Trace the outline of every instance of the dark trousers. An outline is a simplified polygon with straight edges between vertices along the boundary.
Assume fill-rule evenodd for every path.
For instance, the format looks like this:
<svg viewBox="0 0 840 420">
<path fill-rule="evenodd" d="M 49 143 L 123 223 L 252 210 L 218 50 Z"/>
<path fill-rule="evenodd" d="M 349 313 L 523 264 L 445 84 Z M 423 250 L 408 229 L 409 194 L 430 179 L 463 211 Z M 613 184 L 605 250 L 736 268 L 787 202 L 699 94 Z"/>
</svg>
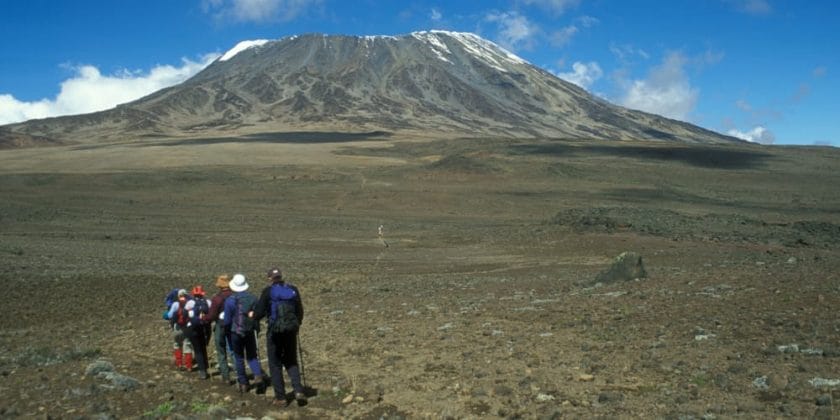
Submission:
<svg viewBox="0 0 840 420">
<path fill-rule="evenodd" d="M 190 326 L 184 328 L 183 331 L 185 336 L 190 342 L 193 348 L 195 358 L 199 371 L 207 371 L 208 367 L 207 356 L 207 336 L 205 327 L 201 326 Z"/>
<path fill-rule="evenodd" d="M 232 332 L 230 336 L 231 345 L 234 356 L 235 364 L 237 375 L 237 379 L 240 384 L 248 384 L 249 382 L 246 374 L 245 365 L 246 360 L 255 377 L 262 377 L 262 371 L 257 351 L 257 346 L 255 334 L 252 330 L 244 335 L 240 335 Z"/>
<path fill-rule="evenodd" d="M 294 393 L 303 393 L 304 391 L 301 381 L 297 358 L 297 332 L 273 333 L 267 334 L 267 346 L 269 369 L 271 377 L 274 394 L 276 399 L 285 399 L 285 385 L 281 368 L 285 367 L 290 379 Z"/>
</svg>

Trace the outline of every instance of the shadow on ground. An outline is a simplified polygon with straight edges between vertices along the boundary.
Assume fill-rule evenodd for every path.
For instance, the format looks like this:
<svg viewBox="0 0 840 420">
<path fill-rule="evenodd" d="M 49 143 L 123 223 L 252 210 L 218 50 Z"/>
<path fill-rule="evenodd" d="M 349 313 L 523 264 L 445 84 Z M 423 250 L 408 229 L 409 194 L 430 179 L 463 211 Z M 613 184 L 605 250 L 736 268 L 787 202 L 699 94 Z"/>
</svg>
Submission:
<svg viewBox="0 0 840 420">
<path fill-rule="evenodd" d="M 195 145 L 206 145 L 226 143 L 275 143 L 298 144 L 339 143 L 362 141 L 380 141 L 391 136 L 391 133 L 383 131 L 373 131 L 375 132 L 355 133 L 329 132 L 284 132 L 262 133 L 241 136 L 175 140 L 161 143 L 139 144 L 137 146 L 172 146 Z"/>
<path fill-rule="evenodd" d="M 515 153 L 537 155 L 567 156 L 591 154 L 642 159 L 651 159 L 682 162 L 693 166 L 716 169 L 749 169 L 756 168 L 772 155 L 756 151 L 740 150 L 733 150 L 709 147 L 663 146 L 647 146 L 597 145 L 574 146 L 565 144 L 528 144 L 511 146 Z"/>
</svg>

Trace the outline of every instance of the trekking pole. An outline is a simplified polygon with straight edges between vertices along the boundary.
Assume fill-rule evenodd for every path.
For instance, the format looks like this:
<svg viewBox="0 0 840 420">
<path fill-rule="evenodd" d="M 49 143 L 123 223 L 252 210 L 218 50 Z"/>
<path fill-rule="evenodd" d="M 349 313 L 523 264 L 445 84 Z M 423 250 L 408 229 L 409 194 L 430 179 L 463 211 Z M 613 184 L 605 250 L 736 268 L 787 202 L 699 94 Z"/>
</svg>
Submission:
<svg viewBox="0 0 840 420">
<path fill-rule="evenodd" d="M 304 388 L 306 388 L 305 374 L 302 347 L 299 333 L 296 333 L 297 342 L 298 358 L 299 370 L 300 368 L 301 381 Z"/>
</svg>

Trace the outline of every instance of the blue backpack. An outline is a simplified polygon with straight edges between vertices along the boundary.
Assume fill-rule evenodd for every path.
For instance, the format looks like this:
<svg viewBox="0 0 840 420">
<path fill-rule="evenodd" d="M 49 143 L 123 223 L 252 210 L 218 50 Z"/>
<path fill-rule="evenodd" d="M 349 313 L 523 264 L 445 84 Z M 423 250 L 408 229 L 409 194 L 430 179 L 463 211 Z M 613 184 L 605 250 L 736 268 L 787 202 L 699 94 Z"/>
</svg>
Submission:
<svg viewBox="0 0 840 420">
<path fill-rule="evenodd" d="M 177 286 L 176 288 L 174 288 L 166 295 L 165 300 L 165 310 L 169 310 L 173 303 L 177 300 L 177 295 L 179 290 L 180 290 Z"/>
<path fill-rule="evenodd" d="M 241 336 L 243 336 L 254 330 L 255 323 L 253 318 L 248 317 L 248 313 L 254 310 L 256 303 L 256 299 L 252 294 L 243 292 L 244 293 L 235 293 L 228 297 L 234 299 L 236 311 L 235 312 L 231 327 L 231 332 Z"/>
<path fill-rule="evenodd" d="M 163 319 L 168 321 L 168 312 L 175 301 L 177 301 L 177 294 L 180 289 L 176 287 L 171 290 L 165 297 L 165 308 L 163 314 Z"/>
<path fill-rule="evenodd" d="M 269 315 L 269 331 L 272 333 L 280 333 L 293 332 L 298 330 L 300 326 L 300 321 L 297 315 L 297 303 L 299 299 L 299 294 L 294 288 L 284 284 L 275 284 L 271 286 L 270 295 L 271 311 Z"/>
<path fill-rule="evenodd" d="M 209 306 L 206 299 L 202 298 L 194 298 L 195 305 L 192 310 L 192 316 L 190 317 L 190 321 L 193 326 L 197 326 L 202 325 L 201 315 L 207 315 L 209 312 Z"/>
</svg>

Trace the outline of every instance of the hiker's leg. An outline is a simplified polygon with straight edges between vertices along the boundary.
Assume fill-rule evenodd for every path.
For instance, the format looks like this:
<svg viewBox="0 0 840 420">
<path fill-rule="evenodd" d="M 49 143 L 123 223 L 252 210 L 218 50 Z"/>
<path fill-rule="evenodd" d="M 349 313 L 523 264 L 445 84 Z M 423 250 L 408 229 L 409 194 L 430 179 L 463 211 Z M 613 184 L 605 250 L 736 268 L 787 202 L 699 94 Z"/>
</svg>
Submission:
<svg viewBox="0 0 840 420">
<path fill-rule="evenodd" d="M 171 337 L 173 341 L 173 354 L 175 366 L 176 368 L 180 368 L 182 364 L 183 350 L 182 351 L 183 343 L 183 335 L 177 326 L 173 325 L 172 328 Z"/>
<path fill-rule="evenodd" d="M 198 369 L 201 379 L 206 379 L 208 366 L 207 360 L 206 337 L 204 333 L 204 329 L 201 325 L 197 327 L 191 327 L 190 339 L 193 346 Z"/>
<path fill-rule="evenodd" d="M 245 368 L 244 347 L 241 339 L 242 337 L 236 334 L 230 334 L 231 342 L 234 358 L 234 363 L 237 375 L 237 381 L 241 384 L 248 384 Z"/>
<path fill-rule="evenodd" d="M 296 394 L 303 394 L 304 390 L 302 385 L 300 373 L 298 366 L 297 355 L 297 336 L 296 331 L 282 334 L 281 340 L 283 359 L 283 364 L 286 369 L 290 379 L 293 389 Z"/>
<path fill-rule="evenodd" d="M 280 335 L 268 333 L 267 336 L 267 348 L 269 371 L 270 372 L 275 399 L 281 399 L 285 400 L 285 386 L 282 371 L 282 359 L 278 342 Z"/>
<path fill-rule="evenodd" d="M 221 376 L 224 381 L 229 381 L 230 376 L 227 355 L 227 348 L 228 346 L 226 337 L 224 333 L 224 328 L 221 322 L 216 322 L 213 340 L 215 346 L 219 371 Z"/>
<path fill-rule="evenodd" d="M 248 362 L 250 368 L 255 377 L 262 377 L 262 370 L 257 350 L 256 338 L 253 332 L 252 332 L 243 337 L 243 344 Z"/>
</svg>

